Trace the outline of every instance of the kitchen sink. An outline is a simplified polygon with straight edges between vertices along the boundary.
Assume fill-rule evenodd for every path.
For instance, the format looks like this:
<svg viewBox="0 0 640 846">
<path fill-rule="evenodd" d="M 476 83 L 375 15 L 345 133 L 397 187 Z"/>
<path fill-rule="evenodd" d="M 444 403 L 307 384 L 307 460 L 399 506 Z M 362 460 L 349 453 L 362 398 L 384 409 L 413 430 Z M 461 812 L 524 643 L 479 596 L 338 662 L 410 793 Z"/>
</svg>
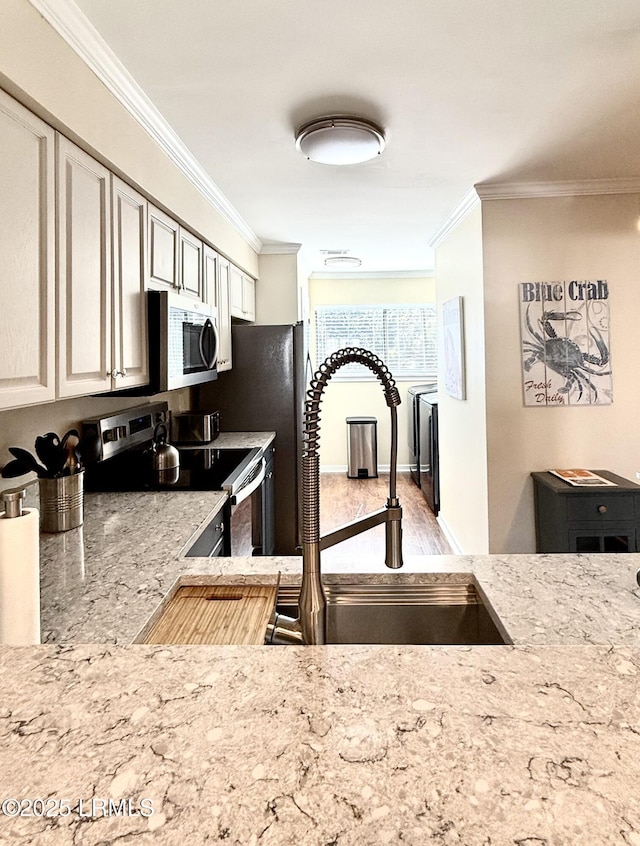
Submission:
<svg viewBox="0 0 640 846">
<path fill-rule="evenodd" d="M 427 584 L 328 584 L 324 585 L 327 601 L 327 644 L 479 645 L 504 645 L 512 642 L 497 616 L 473 581 L 461 582 L 450 581 Z M 274 614 L 266 638 L 276 645 L 284 644 L 284 640 L 278 639 L 278 615 L 296 618 L 298 613 L 299 586 L 279 586 Z"/>
</svg>

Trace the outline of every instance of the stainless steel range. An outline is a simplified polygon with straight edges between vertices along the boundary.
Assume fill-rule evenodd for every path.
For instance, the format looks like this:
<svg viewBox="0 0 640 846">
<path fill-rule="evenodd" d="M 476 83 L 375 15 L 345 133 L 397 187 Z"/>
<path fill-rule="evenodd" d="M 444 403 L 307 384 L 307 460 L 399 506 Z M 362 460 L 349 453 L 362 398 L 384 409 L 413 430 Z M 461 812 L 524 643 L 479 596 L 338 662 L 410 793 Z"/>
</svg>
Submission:
<svg viewBox="0 0 640 846">
<path fill-rule="evenodd" d="M 223 516 L 227 525 L 212 540 L 214 547 L 205 551 L 200 545 L 193 555 L 232 555 L 229 526 L 231 507 L 238 505 L 254 493 L 265 495 L 261 489 L 267 476 L 269 457 L 259 448 L 226 449 L 217 447 L 214 441 L 209 444 L 174 444 L 171 448 L 177 454 L 168 473 L 164 463 L 161 470 L 158 457 L 166 447 L 166 434 L 169 421 L 168 404 L 163 402 L 128 409 L 111 416 L 84 421 L 82 425 L 82 440 L 86 490 L 96 492 L 182 490 L 193 491 L 227 491 L 230 500 Z M 257 542 L 253 554 L 273 554 L 268 544 Z"/>
</svg>

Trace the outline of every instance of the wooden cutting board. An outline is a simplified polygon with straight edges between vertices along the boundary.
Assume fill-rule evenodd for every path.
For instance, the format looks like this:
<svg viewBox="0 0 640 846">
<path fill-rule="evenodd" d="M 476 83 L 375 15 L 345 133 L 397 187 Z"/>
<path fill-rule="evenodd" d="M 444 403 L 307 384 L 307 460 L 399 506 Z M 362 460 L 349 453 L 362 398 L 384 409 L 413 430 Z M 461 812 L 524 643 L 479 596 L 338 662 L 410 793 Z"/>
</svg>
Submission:
<svg viewBox="0 0 640 846">
<path fill-rule="evenodd" d="M 266 628 L 275 605 L 277 586 L 262 586 L 240 585 L 236 586 L 187 586 L 179 588 L 143 642 L 153 644 L 263 645 Z"/>
</svg>

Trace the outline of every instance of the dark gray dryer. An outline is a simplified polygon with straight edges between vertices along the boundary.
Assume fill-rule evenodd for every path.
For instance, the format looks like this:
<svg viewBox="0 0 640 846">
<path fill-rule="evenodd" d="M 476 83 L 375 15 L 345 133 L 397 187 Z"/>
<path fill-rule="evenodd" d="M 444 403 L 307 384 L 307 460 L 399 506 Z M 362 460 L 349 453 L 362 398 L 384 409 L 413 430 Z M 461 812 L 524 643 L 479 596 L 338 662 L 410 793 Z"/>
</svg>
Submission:
<svg viewBox="0 0 640 846">
<path fill-rule="evenodd" d="M 422 394 L 434 392 L 437 386 L 435 382 L 431 383 L 416 385 L 408 389 L 407 398 L 407 421 L 408 425 L 407 429 L 409 453 L 409 461 L 411 476 L 416 485 L 420 486 L 419 453 L 419 410 L 418 397 Z"/>
</svg>

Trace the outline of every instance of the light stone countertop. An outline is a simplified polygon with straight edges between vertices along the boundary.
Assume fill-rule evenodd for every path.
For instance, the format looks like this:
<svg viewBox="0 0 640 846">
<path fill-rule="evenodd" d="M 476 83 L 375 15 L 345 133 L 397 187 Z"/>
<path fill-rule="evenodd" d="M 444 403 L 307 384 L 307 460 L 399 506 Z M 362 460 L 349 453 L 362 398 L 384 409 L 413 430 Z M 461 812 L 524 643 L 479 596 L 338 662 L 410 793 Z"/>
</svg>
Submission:
<svg viewBox="0 0 640 846">
<path fill-rule="evenodd" d="M 40 550 L 41 582 L 41 636 L 43 642 L 75 642 L 130 643 L 135 634 L 186 567 L 197 572 L 215 572 L 215 559 L 180 559 L 179 554 L 195 538 L 201 526 L 209 523 L 228 499 L 225 492 L 168 492 L 96 493 L 85 494 L 83 526 L 64 533 L 41 535 Z"/>
<path fill-rule="evenodd" d="M 221 432 L 218 437 L 207 446 L 214 448 L 259 448 L 263 450 L 267 448 L 275 439 L 276 433 L 272 431 L 266 432 Z"/>
<path fill-rule="evenodd" d="M 376 844 L 483 846 L 638 846 L 640 839 L 640 650 L 621 647 L 490 647 L 466 648 L 392 647 L 122 647 L 94 646 L 13 648 L 0 651 L 0 761 L 3 798 L 67 798 L 77 809 L 67 816 L 50 818 L 0 817 L 1 845 L 94 846 L 119 843 L 202 846 L 220 841 L 238 846 L 370 846 Z M 110 800 L 131 800 L 130 811 L 139 811 L 142 799 L 153 801 L 153 816 L 103 816 Z"/>
<path fill-rule="evenodd" d="M 462 846 L 640 846 L 640 590 L 635 581 L 640 555 L 524 555 L 409 558 L 400 573 L 388 571 L 380 561 L 332 563 L 326 580 L 350 580 L 349 568 L 368 570 L 373 581 L 430 581 L 473 574 L 516 645 L 501 647 L 334 646 L 320 647 L 199 647 L 117 646 L 130 640 L 162 596 L 178 583 L 205 581 L 273 581 L 280 570 L 284 582 L 299 581 L 299 558 L 183 559 L 184 541 L 215 508 L 205 494 L 172 494 L 90 495 L 81 544 L 68 533 L 56 537 L 43 564 L 43 617 L 58 644 L 0 650 L 0 759 L 4 798 L 50 797 L 83 800 L 82 813 L 56 818 L 0 817 L 0 844 L 83 846 L 132 842 L 144 844 L 207 843 L 348 846 L 433 843 Z M 153 800 L 153 816 L 105 816 L 99 801 L 130 799 L 133 812 L 144 798 Z M 115 497 L 133 497 L 127 510 Z"/>
<path fill-rule="evenodd" d="M 170 492 L 86 493 L 84 499 L 84 525 L 78 529 L 58 534 L 42 534 L 40 544 L 41 586 L 41 634 L 43 642 L 95 642 L 127 644 L 131 642 L 138 631 L 185 569 L 198 573 L 217 573 L 216 560 L 180 558 L 201 531 L 214 517 L 227 500 L 227 493 L 215 491 L 181 491 Z M 275 438 L 275 432 L 224 432 L 210 445 L 216 448 L 267 448 Z M 37 492 L 37 485 L 29 494 Z"/>
</svg>

